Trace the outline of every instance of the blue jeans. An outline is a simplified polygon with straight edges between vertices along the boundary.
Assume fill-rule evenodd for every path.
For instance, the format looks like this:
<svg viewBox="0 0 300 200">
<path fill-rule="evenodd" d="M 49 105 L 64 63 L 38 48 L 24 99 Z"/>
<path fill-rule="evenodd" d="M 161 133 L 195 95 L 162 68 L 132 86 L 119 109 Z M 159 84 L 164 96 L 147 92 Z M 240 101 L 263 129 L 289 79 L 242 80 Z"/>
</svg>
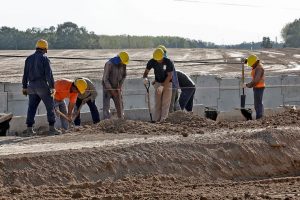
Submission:
<svg viewBox="0 0 300 200">
<path fill-rule="evenodd" d="M 62 101 L 56 101 L 55 99 L 54 103 L 55 101 L 55 106 L 56 110 L 58 108 L 60 112 L 61 112 L 66 115 L 67 115 L 67 110 L 66 105 L 64 100 Z M 66 130 L 69 128 L 69 123 L 64 117 L 60 116 L 59 115 L 61 123 L 61 127 Z"/>
<path fill-rule="evenodd" d="M 54 101 L 50 93 L 50 89 L 48 88 L 35 87 L 29 86 L 28 89 L 29 102 L 28 106 L 27 117 L 26 121 L 27 127 L 32 127 L 35 122 L 35 120 L 34 120 L 38 106 L 41 100 L 42 100 L 46 108 L 47 112 L 47 117 L 49 125 L 49 126 L 53 126 L 55 123 L 54 103 Z"/>
<path fill-rule="evenodd" d="M 258 119 L 262 118 L 263 114 L 264 114 L 263 97 L 264 89 L 266 88 L 253 88 L 254 96 L 254 106 L 256 113 L 256 119 Z"/>
<path fill-rule="evenodd" d="M 187 111 L 191 112 L 193 108 L 193 100 L 195 92 L 196 89 L 194 88 L 184 88 L 186 89 L 181 89 L 181 94 L 179 100 L 179 104 L 182 110 L 186 109 Z"/>
<path fill-rule="evenodd" d="M 94 125 L 95 124 L 99 122 L 100 122 L 100 117 L 98 109 L 95 103 L 95 101 L 90 100 L 86 102 L 89 107 L 92 117 Z M 76 126 L 80 126 L 81 122 L 80 116 L 80 112 L 76 118 L 75 118 L 74 122 Z M 78 109 L 82 103 L 82 99 L 77 98 L 76 104 L 76 108 Z"/>
</svg>

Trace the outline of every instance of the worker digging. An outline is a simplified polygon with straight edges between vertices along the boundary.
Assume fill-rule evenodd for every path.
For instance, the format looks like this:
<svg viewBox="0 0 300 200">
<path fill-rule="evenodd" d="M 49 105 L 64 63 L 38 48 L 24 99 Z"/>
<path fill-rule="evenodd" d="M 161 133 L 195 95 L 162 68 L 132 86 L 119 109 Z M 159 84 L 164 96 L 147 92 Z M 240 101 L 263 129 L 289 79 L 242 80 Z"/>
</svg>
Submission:
<svg viewBox="0 0 300 200">
<path fill-rule="evenodd" d="M 129 60 L 129 56 L 127 52 L 120 52 L 118 55 L 112 58 L 105 64 L 104 69 L 102 82 L 103 88 L 103 118 L 108 120 L 111 116 L 110 109 L 110 99 L 113 99 L 117 113 L 118 118 L 124 118 L 124 109 L 123 102 L 122 87 L 127 74 L 126 69 L 127 64 L 128 66 Z"/>
<path fill-rule="evenodd" d="M 83 79 L 78 78 L 73 81 L 71 80 L 66 79 L 62 79 L 55 81 L 55 85 L 54 104 L 55 109 L 59 116 L 60 116 L 61 126 L 64 131 L 69 129 L 69 122 L 73 122 L 73 113 L 77 98 L 78 94 L 84 94 L 88 86 L 86 81 Z M 66 106 L 65 100 L 67 97 L 69 101 L 68 108 Z"/>
</svg>

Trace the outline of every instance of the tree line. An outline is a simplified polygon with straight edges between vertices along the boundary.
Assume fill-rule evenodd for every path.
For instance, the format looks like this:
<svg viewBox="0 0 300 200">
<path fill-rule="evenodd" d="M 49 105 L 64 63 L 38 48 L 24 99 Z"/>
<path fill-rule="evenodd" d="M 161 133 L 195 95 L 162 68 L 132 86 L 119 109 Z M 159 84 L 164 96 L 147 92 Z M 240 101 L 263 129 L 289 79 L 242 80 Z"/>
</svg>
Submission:
<svg viewBox="0 0 300 200">
<path fill-rule="evenodd" d="M 11 50 L 21 50 L 32 49 L 36 41 L 41 38 L 47 40 L 51 49 L 113 49 L 136 48 L 152 48 L 162 44 L 170 48 L 217 48 L 214 43 L 199 41 L 201 40 L 192 40 L 180 37 L 160 36 L 156 37 L 150 36 L 139 36 L 121 35 L 115 36 L 101 35 L 97 35 L 93 32 L 89 32 L 85 27 L 80 27 L 76 24 L 71 22 L 66 22 L 62 24 L 60 24 L 56 27 L 52 26 L 44 29 L 36 28 L 27 29 L 26 31 L 21 31 L 15 28 L 5 27 L 6 26 L 0 28 L 0 49 Z"/>
<path fill-rule="evenodd" d="M 206 42 L 199 40 L 193 40 L 181 37 L 161 36 L 154 37 L 152 36 L 142 36 L 120 35 L 115 36 L 103 35 L 98 35 L 91 31 L 89 31 L 84 27 L 80 27 L 76 24 L 71 22 L 67 22 L 57 25 L 57 27 L 52 26 L 44 29 L 36 28 L 27 29 L 26 31 L 21 31 L 17 29 L 4 26 L 0 28 L 0 50 L 23 50 L 32 49 L 35 43 L 38 39 L 42 38 L 47 40 L 51 49 L 117 49 L 140 48 L 153 48 L 161 44 L 162 44 L 169 48 L 225 48 L 248 49 L 270 48 L 293 47 L 300 47 L 300 19 L 299 19 L 284 26 L 281 32 L 284 42 L 283 44 L 271 41 L 269 37 L 264 37 L 261 42 L 245 42 L 235 45 L 217 45 L 211 42 Z"/>
</svg>

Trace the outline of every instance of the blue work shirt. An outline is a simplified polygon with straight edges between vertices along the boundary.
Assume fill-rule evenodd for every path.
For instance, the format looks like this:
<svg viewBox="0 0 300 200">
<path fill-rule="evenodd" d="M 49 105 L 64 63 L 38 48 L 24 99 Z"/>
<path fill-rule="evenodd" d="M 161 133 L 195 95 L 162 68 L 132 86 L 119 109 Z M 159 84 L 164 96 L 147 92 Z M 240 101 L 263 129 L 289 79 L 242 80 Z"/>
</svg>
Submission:
<svg viewBox="0 0 300 200">
<path fill-rule="evenodd" d="M 54 80 L 52 72 L 50 65 L 50 62 L 47 56 L 40 50 L 36 50 L 36 52 L 28 57 L 27 58 L 25 62 L 24 72 L 23 76 L 22 85 L 23 83 L 23 88 L 28 88 L 29 84 L 32 87 L 37 87 L 54 89 Z"/>
</svg>

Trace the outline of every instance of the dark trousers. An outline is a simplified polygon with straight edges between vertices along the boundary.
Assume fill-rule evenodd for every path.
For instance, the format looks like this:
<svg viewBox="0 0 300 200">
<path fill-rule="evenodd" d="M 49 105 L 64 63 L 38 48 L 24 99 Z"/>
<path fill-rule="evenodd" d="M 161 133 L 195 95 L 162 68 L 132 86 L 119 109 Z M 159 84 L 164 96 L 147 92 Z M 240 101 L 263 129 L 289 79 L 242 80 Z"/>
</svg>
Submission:
<svg viewBox="0 0 300 200">
<path fill-rule="evenodd" d="M 42 100 L 45 105 L 47 112 L 47 117 L 49 124 L 49 126 L 53 126 L 55 123 L 54 103 L 54 101 L 50 93 L 50 92 L 49 88 L 28 88 L 29 98 L 29 102 L 26 121 L 27 127 L 32 127 L 35 122 L 35 120 L 34 120 L 38 106 L 41 100 Z"/>
<path fill-rule="evenodd" d="M 266 88 L 253 88 L 254 96 L 254 106 L 256 113 L 256 119 L 258 119 L 262 118 L 263 114 L 264 114 L 263 97 L 264 89 Z"/>
<path fill-rule="evenodd" d="M 98 109 L 95 103 L 95 101 L 90 100 L 86 102 L 86 103 L 89 107 L 93 121 L 94 124 L 98 123 L 99 121 L 100 123 L 100 117 Z M 80 114 L 80 112 L 76 118 L 75 118 L 74 123 L 77 127 L 78 126 L 81 124 Z M 82 103 L 82 99 L 77 98 L 76 103 L 76 108 L 78 109 Z"/>
<path fill-rule="evenodd" d="M 191 110 L 192 112 L 193 106 L 193 100 L 195 92 L 196 89 L 194 88 L 185 88 L 181 89 L 181 94 L 179 100 L 179 104 L 182 110 L 186 109 L 186 110 L 190 112 Z"/>
</svg>

